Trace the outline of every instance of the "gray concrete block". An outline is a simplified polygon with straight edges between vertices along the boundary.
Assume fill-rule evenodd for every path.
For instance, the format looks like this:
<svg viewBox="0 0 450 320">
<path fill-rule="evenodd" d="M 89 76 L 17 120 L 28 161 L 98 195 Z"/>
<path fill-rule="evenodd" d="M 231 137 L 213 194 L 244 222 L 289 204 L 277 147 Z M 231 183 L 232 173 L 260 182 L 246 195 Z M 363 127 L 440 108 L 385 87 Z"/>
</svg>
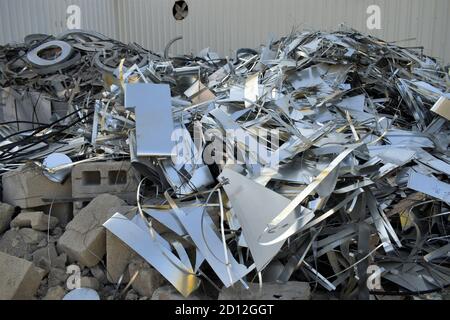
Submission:
<svg viewBox="0 0 450 320">
<path fill-rule="evenodd" d="M 70 223 L 66 226 L 66 230 L 58 241 L 58 250 L 65 252 L 72 261 L 76 261 L 85 266 L 89 267 L 93 267 L 102 259 L 106 252 L 106 231 L 103 225 L 112 215 L 108 209 L 125 205 L 124 201 L 113 195 L 105 194 L 97 197 L 86 207 L 79 212 Z"/>
<path fill-rule="evenodd" d="M 24 258 L 31 261 L 32 259 L 32 253 L 37 249 L 40 242 L 46 238 L 46 234 L 45 233 L 28 228 L 24 228 L 19 230 L 11 229 L 4 233 L 0 240 L 0 251 L 20 258 Z"/>
<path fill-rule="evenodd" d="M 19 258 L 0 252 L 0 300 L 23 300 L 32 299 L 36 293 L 42 279 L 45 274 L 43 271 L 36 267 L 29 261 Z"/>
<path fill-rule="evenodd" d="M 134 170 L 129 161 L 107 161 L 105 162 L 91 162 L 78 164 L 73 168 L 71 177 L 72 185 L 72 193 L 74 198 L 85 199 L 91 199 L 101 194 L 107 193 L 118 197 L 125 200 L 130 204 L 136 203 L 136 192 L 139 181 L 139 174 Z M 74 216 L 84 205 L 84 201 L 76 201 L 74 204 Z"/>
<path fill-rule="evenodd" d="M 113 234 L 107 230 L 106 233 L 106 259 L 107 275 L 108 281 L 114 284 L 118 282 L 123 273 L 122 283 L 128 283 L 129 279 L 128 266 L 132 259 L 138 255 L 135 252 L 123 242 Z M 111 208 L 109 213 L 111 216 L 116 213 L 120 213 L 130 219 L 133 217 L 136 211 L 130 206 L 122 206 L 124 207 Z"/>
<path fill-rule="evenodd" d="M 0 203 L 0 234 L 1 234 L 9 228 L 12 217 L 15 211 L 14 207 L 8 204 L 4 203 Z"/>
<path fill-rule="evenodd" d="M 58 223 L 58 219 L 55 217 L 51 217 L 46 215 L 42 212 L 22 212 L 12 220 L 10 224 L 11 228 L 17 227 L 21 228 L 26 227 L 30 227 L 35 230 L 41 231 L 45 231 L 53 229 Z"/>
<path fill-rule="evenodd" d="M 140 258 L 133 260 L 130 264 L 128 268 L 130 277 L 132 277 L 137 271 L 138 273 L 135 279 L 132 283 L 132 288 L 142 296 L 151 297 L 156 289 L 160 287 L 163 284 L 164 280 L 160 273 L 150 266 L 147 262 Z"/>
<path fill-rule="evenodd" d="M 46 294 L 43 299 L 44 300 L 62 300 L 66 293 L 66 290 L 61 286 L 57 286 L 49 288 Z"/>
<path fill-rule="evenodd" d="M 49 179 L 42 174 L 42 170 L 33 165 L 25 165 L 21 169 L 8 172 L 2 176 L 3 196 L 3 201 L 14 206 L 19 206 L 22 208 L 31 208 L 49 204 L 48 202 L 44 202 L 43 199 L 49 199 L 72 198 L 72 185 L 70 179 L 61 184 L 50 181 Z"/>
</svg>

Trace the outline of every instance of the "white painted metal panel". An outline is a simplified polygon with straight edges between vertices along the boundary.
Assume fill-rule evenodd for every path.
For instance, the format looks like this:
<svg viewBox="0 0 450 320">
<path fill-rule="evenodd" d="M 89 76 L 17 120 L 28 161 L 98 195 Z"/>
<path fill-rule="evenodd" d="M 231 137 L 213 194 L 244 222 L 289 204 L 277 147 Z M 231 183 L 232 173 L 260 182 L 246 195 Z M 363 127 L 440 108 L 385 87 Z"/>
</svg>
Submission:
<svg viewBox="0 0 450 320">
<path fill-rule="evenodd" d="M 271 34 L 278 36 L 286 34 L 292 30 L 313 29 L 333 30 L 341 23 L 389 41 L 410 40 L 398 42 L 404 46 L 424 46 L 426 54 L 432 54 L 450 63 L 450 43 L 448 39 L 450 6 L 450 0 L 279 0 L 186 0 L 189 5 L 189 15 L 184 21 L 176 21 L 172 16 L 172 7 L 175 0 L 120 0 L 120 22 L 119 35 L 123 41 L 138 41 L 147 47 L 157 51 L 162 51 L 166 43 L 172 38 L 182 34 L 184 40 L 173 45 L 174 52 L 196 52 L 205 47 L 210 47 L 222 54 L 231 54 L 234 49 L 241 47 L 255 47 L 265 42 Z M 374 4 L 381 6 L 382 30 L 368 30 L 366 22 L 368 17 L 367 7 Z"/>
<path fill-rule="evenodd" d="M 115 2 L 110 0 L 0 0 L 0 44 L 11 42 L 22 42 L 25 35 L 36 33 L 57 34 L 66 30 L 67 12 L 68 6 L 72 4 L 80 6 L 81 11 L 81 23 L 83 28 L 98 31 L 107 35 L 115 37 L 118 32 L 118 24 L 116 23 L 115 6 Z"/>
<path fill-rule="evenodd" d="M 172 6 L 176 0 L 0 0 L 0 43 L 11 41 L 20 41 L 26 34 L 35 32 L 58 33 L 65 28 L 66 9 L 69 4 L 79 4 L 82 10 L 82 28 L 97 30 L 126 42 L 135 41 L 154 51 L 162 51 L 169 40 L 181 34 L 185 39 L 173 45 L 173 53 L 190 52 L 195 53 L 206 46 L 222 54 L 231 55 L 234 49 L 241 47 L 255 47 L 265 42 L 270 35 L 278 36 L 286 34 L 293 29 L 301 30 L 310 28 L 327 30 L 336 29 L 341 22 L 351 27 L 389 41 L 410 40 L 398 42 L 404 46 L 425 46 L 425 52 L 450 62 L 450 42 L 447 34 L 449 29 L 450 0 L 207 0 L 186 0 L 189 6 L 189 15 L 185 20 L 177 21 L 172 17 Z M 367 7 L 373 4 L 379 5 L 382 11 L 381 18 L 382 30 L 368 30 L 366 26 L 367 14 Z"/>
</svg>

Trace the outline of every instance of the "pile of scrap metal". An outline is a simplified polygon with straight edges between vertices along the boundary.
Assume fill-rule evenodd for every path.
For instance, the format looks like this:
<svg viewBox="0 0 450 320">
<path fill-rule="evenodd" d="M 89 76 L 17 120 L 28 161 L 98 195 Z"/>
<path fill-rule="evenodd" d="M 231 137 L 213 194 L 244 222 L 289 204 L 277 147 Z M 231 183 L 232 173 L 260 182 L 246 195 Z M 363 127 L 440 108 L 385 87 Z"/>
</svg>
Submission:
<svg viewBox="0 0 450 320">
<path fill-rule="evenodd" d="M 0 47 L 3 123 L 1 127 L 0 168 L 3 172 L 13 170 L 32 160 L 52 177 L 78 162 L 128 158 L 142 177 L 137 190 L 136 215 L 131 220 L 118 212 L 103 225 L 149 263 L 183 295 L 188 296 L 198 288 L 201 280 L 216 287 L 246 286 L 250 283 L 301 281 L 337 297 L 367 299 L 370 295 L 413 294 L 439 290 L 450 284 L 449 252 L 450 172 L 450 99 L 448 70 L 415 48 L 405 48 L 347 29 L 331 33 L 319 32 L 293 33 L 276 41 L 272 40 L 257 50 L 240 48 L 232 59 L 223 59 L 207 48 L 197 55 L 169 56 L 170 44 L 161 56 L 135 45 L 126 45 L 98 34 L 77 30 L 58 36 L 34 35 L 26 38 L 25 43 Z M 166 239 L 156 231 L 161 224 L 179 238 Z M 70 160 L 48 161 L 54 152 L 66 154 Z"/>
</svg>

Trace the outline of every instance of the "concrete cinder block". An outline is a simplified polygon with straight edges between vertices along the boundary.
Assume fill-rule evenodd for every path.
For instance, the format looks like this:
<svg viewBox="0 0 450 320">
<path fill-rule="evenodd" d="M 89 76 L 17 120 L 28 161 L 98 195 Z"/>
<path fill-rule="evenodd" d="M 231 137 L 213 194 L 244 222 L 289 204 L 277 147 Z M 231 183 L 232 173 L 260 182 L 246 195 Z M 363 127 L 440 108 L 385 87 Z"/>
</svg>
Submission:
<svg viewBox="0 0 450 320">
<path fill-rule="evenodd" d="M 258 284 L 252 283 L 248 283 L 249 289 L 246 289 L 242 286 L 236 286 L 222 289 L 219 295 L 219 300 L 309 300 L 311 296 L 309 283 L 303 282 L 291 281 L 282 284 L 276 283 L 264 283 L 261 290 Z"/>
<path fill-rule="evenodd" d="M 139 181 L 139 174 L 134 170 L 129 161 L 108 161 L 106 162 L 92 162 L 77 164 L 72 170 L 72 193 L 74 198 L 87 199 L 91 199 L 101 194 L 109 193 L 127 201 L 130 205 L 136 203 L 136 192 Z M 77 214 L 79 210 L 83 207 L 85 200 L 74 202 L 74 214 Z"/>
<path fill-rule="evenodd" d="M 88 206 L 81 210 L 67 226 L 65 231 L 58 241 L 58 250 L 65 252 L 72 261 L 76 261 L 85 266 L 92 267 L 98 263 L 106 253 L 106 231 L 103 225 L 112 215 L 109 209 L 116 207 L 124 206 L 125 202 L 121 199 L 115 196 L 107 194 L 103 194 L 92 200 Z"/>
<path fill-rule="evenodd" d="M 90 273 L 97 279 L 100 284 L 105 285 L 107 284 L 107 278 L 106 273 L 103 269 L 103 265 L 102 267 L 101 264 L 99 264 L 91 268 L 90 269 Z"/>
<path fill-rule="evenodd" d="M 39 243 L 46 238 L 46 233 L 38 231 L 28 228 L 23 228 L 19 230 L 11 229 L 5 232 L 3 236 L 0 239 L 0 251 L 20 258 L 24 258 L 31 261 L 32 259 L 32 253 L 36 250 Z"/>
<path fill-rule="evenodd" d="M 1 234 L 9 228 L 12 217 L 15 211 L 14 207 L 8 204 L 4 203 L 0 203 L 0 234 Z"/>
<path fill-rule="evenodd" d="M 19 206 L 23 208 L 31 208 L 46 205 L 49 203 L 42 200 L 44 199 L 51 199 L 72 198 L 71 182 L 69 178 L 61 184 L 50 181 L 49 179 L 42 174 L 42 170 L 33 165 L 25 165 L 21 169 L 8 172 L 2 176 L 3 196 L 3 201 L 15 206 Z"/>
<path fill-rule="evenodd" d="M 57 286 L 49 288 L 43 300 L 62 300 L 66 293 L 66 290 L 61 286 Z"/>
<path fill-rule="evenodd" d="M 110 283 L 118 283 L 119 279 L 123 275 L 122 283 L 128 283 L 129 279 L 128 268 L 129 263 L 136 255 L 136 253 L 117 237 L 113 234 L 107 230 L 106 233 L 106 258 L 107 274 L 107 278 Z"/>
<path fill-rule="evenodd" d="M 148 297 L 152 297 L 154 291 L 158 288 L 163 284 L 164 280 L 160 273 L 150 266 L 147 262 L 140 258 L 136 258 L 130 263 L 129 267 L 129 273 L 131 278 L 137 271 L 138 273 L 135 279 L 132 283 L 132 288 L 142 296 Z"/>
<path fill-rule="evenodd" d="M 33 252 L 32 256 L 34 265 L 48 271 L 50 271 L 52 267 L 61 268 L 64 270 L 67 258 L 65 254 L 58 255 L 55 245 L 52 243 L 44 247 L 40 248 Z"/>
<path fill-rule="evenodd" d="M 36 292 L 45 273 L 30 262 L 26 260 L 19 258 L 0 252 L 0 300 L 27 300 L 32 299 Z"/>
<path fill-rule="evenodd" d="M 47 278 L 48 286 L 50 287 L 59 286 L 57 285 L 66 286 L 69 275 L 66 271 L 66 268 L 62 269 L 63 268 L 51 268 Z"/>
<path fill-rule="evenodd" d="M 122 283 L 126 283 L 129 281 L 128 266 L 132 259 L 138 255 L 121 240 L 106 229 L 106 259 L 107 275 L 108 281 L 115 284 L 123 274 Z M 112 217 L 115 213 L 120 213 L 130 219 L 135 215 L 136 209 L 130 206 L 122 206 L 124 207 L 111 208 L 109 213 Z"/>
<path fill-rule="evenodd" d="M 11 221 L 11 228 L 20 227 L 18 228 L 26 227 L 30 227 L 35 230 L 41 231 L 45 231 L 53 229 L 59 223 L 57 218 L 46 215 L 42 212 L 22 212 Z"/>
<path fill-rule="evenodd" d="M 57 202 L 45 206 L 41 206 L 36 208 L 31 208 L 36 211 L 41 211 L 48 215 L 50 215 L 57 218 L 60 226 L 64 227 L 72 220 L 73 216 L 73 203 L 71 202 L 64 202 L 56 203 Z"/>
<path fill-rule="evenodd" d="M 82 288 L 89 288 L 97 291 L 100 287 L 100 283 L 99 282 L 96 278 L 92 277 L 81 277 L 80 282 L 81 289 Z"/>
</svg>

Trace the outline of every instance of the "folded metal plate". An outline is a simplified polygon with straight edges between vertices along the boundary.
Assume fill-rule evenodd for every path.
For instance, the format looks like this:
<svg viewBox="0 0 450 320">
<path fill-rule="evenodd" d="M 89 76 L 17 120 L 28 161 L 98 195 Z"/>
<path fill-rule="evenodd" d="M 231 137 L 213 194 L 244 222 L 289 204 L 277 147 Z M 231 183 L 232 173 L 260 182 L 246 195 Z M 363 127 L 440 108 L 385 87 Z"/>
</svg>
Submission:
<svg viewBox="0 0 450 320">
<path fill-rule="evenodd" d="M 171 106 L 171 94 L 169 85 L 159 84 L 136 83 L 134 84 L 126 84 L 125 99 L 125 104 L 126 108 L 135 110 L 136 122 L 137 156 L 170 156 L 174 155 L 174 143 L 172 136 L 174 129 Z"/>
<path fill-rule="evenodd" d="M 186 195 L 191 194 L 209 185 L 214 183 L 214 179 L 212 176 L 208 166 L 204 165 L 196 168 L 195 169 L 191 167 L 191 170 L 187 173 L 193 176 L 187 177 L 179 173 L 181 168 L 177 168 L 170 159 L 166 159 L 168 160 L 161 161 L 161 167 L 162 171 L 166 178 L 168 182 L 172 187 L 175 191 L 176 195 Z M 188 166 L 184 166 L 184 169 L 188 168 Z"/>
<path fill-rule="evenodd" d="M 434 105 L 431 109 L 433 112 L 447 119 L 448 120 L 450 120 L 450 99 L 449 99 L 446 97 L 441 97 Z"/>
<path fill-rule="evenodd" d="M 184 93 L 192 102 L 193 104 L 197 104 L 213 100 L 215 99 L 215 96 L 201 81 L 197 80 L 191 87 L 187 89 Z"/>
<path fill-rule="evenodd" d="M 444 183 L 433 177 L 430 177 L 417 172 L 411 171 L 409 177 L 407 187 L 416 191 L 418 191 L 428 195 L 439 199 L 445 202 L 450 203 L 450 184 Z"/>
<path fill-rule="evenodd" d="M 193 207 L 185 212 L 183 207 L 175 210 L 178 217 L 189 234 L 193 242 L 222 282 L 227 288 L 241 279 L 254 269 L 251 267 L 247 268 L 246 266 L 238 263 L 233 256 L 227 247 L 227 252 L 229 264 L 227 267 L 223 243 L 216 233 L 216 228 L 210 216 L 205 212 L 204 207 Z"/>
<path fill-rule="evenodd" d="M 152 238 L 150 231 L 146 232 L 142 227 L 129 220 L 123 215 L 117 213 L 102 225 L 120 239 L 143 258 L 167 279 L 185 298 L 199 286 L 200 281 L 195 275 L 184 271 L 172 261 L 177 261 L 181 262 L 167 247 L 157 241 L 157 237 Z"/>
<path fill-rule="evenodd" d="M 274 219 L 282 209 L 286 207 L 290 202 L 290 200 L 232 170 L 225 168 L 219 177 L 222 181 L 226 181 L 223 186 L 232 206 L 232 210 L 238 219 L 247 243 L 258 271 L 263 270 L 266 266 L 280 250 L 284 243 L 284 240 L 270 245 L 261 245 L 258 241 L 268 223 Z M 291 224 L 296 222 L 295 216 L 291 214 Z"/>
</svg>

